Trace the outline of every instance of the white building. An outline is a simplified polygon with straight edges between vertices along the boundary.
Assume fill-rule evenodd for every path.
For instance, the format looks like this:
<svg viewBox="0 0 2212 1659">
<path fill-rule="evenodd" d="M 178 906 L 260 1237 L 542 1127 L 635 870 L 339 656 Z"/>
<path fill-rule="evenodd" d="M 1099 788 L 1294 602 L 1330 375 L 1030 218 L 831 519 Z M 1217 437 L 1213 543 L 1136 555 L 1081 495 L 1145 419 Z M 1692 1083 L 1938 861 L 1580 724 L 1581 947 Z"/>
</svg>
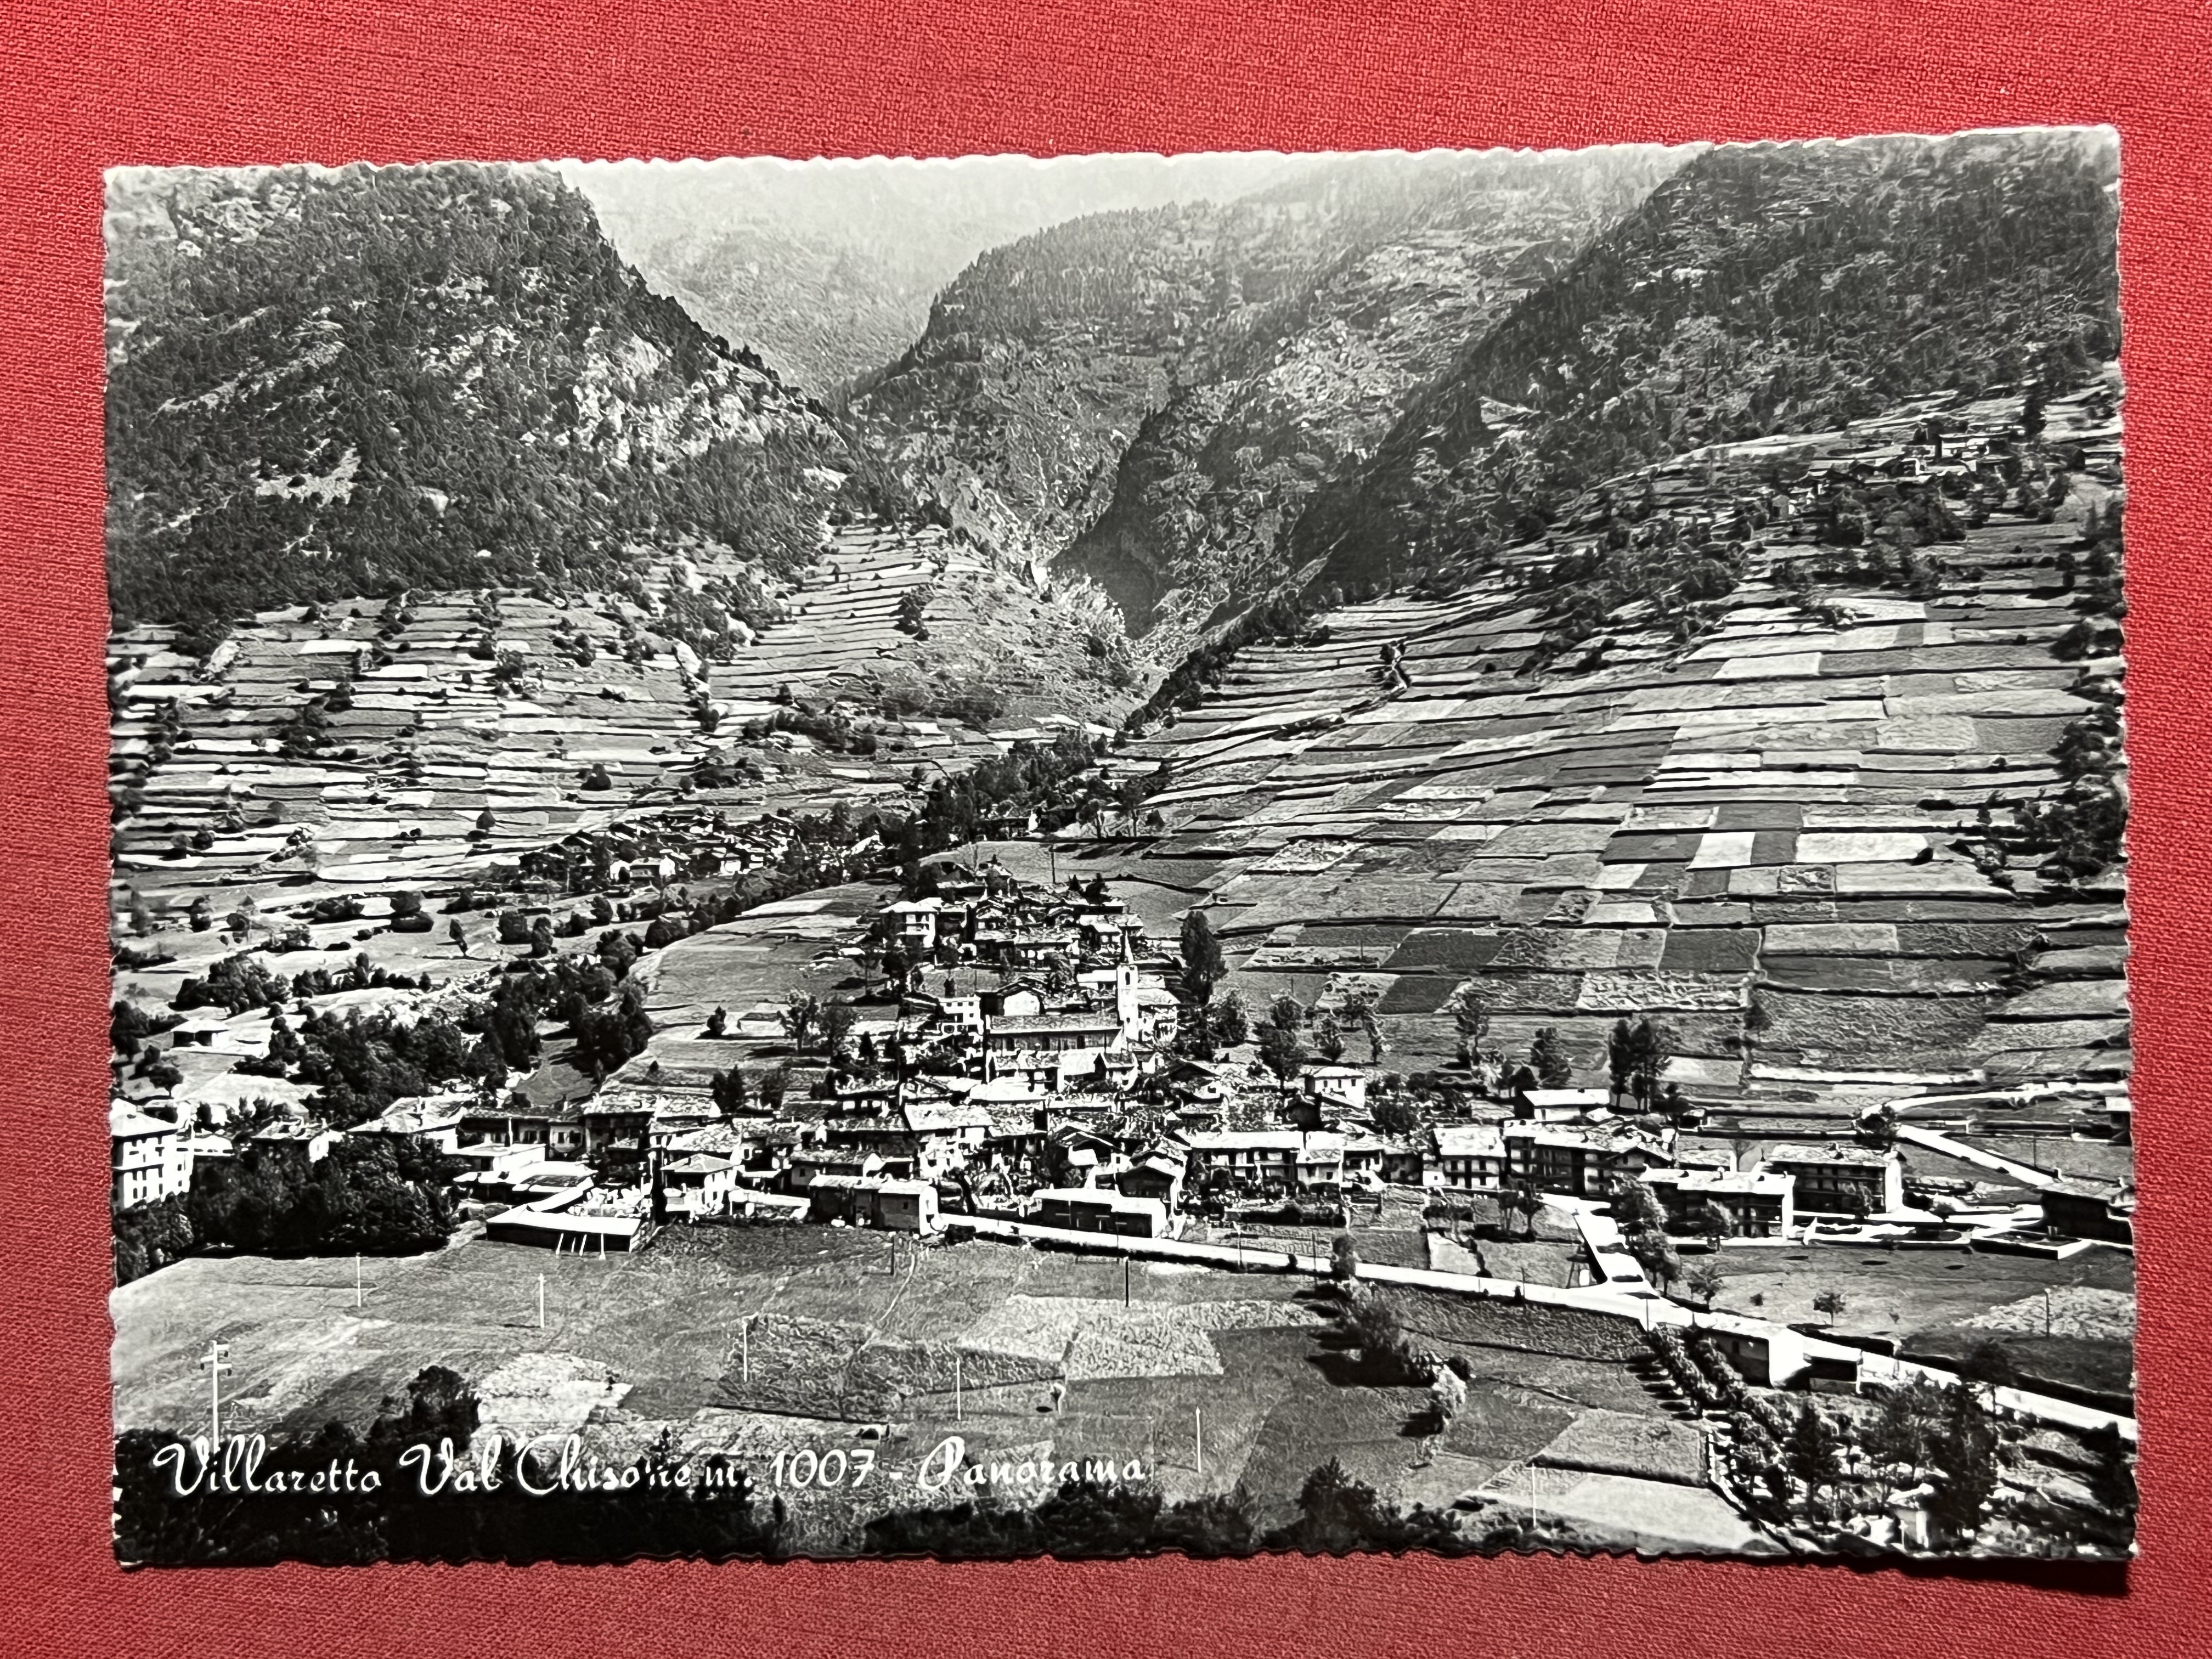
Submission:
<svg viewBox="0 0 2212 1659">
<path fill-rule="evenodd" d="M 112 1200 L 117 1208 L 149 1203 L 187 1191 L 191 1179 L 191 1156 L 179 1126 L 145 1115 L 118 1103 L 110 1106 L 112 1179 Z"/>
</svg>

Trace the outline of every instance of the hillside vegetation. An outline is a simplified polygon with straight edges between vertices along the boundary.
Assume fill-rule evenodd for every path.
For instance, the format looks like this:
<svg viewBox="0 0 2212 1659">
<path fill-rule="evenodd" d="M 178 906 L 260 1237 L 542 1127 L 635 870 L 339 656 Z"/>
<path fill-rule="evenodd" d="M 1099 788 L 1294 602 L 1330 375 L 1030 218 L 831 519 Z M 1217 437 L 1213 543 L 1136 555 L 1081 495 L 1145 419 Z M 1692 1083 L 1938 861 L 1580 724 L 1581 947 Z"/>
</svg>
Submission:
<svg viewBox="0 0 2212 1659">
<path fill-rule="evenodd" d="M 1686 158 L 1686 152 L 1637 149 L 1565 156 L 1473 157 L 1437 179 L 1370 240 L 1334 259 L 1307 285 L 1239 327 L 1188 368 L 1166 404 L 1149 416 L 1122 458 L 1109 507 L 1067 552 L 1063 564 L 1093 578 L 1121 603 L 1155 656 L 1171 654 L 1224 611 L 1266 591 L 1289 574 L 1284 544 L 1288 527 L 1316 487 L 1375 448 L 1409 398 L 1528 295 L 1542 287 Z"/>
<path fill-rule="evenodd" d="M 1372 459 L 1316 495 L 1291 538 L 1297 561 L 1325 561 L 1328 580 L 1354 587 L 1389 580 L 1542 533 L 1580 491 L 1604 478 L 1702 445 L 1832 428 L 1918 394 L 2033 383 L 2051 392 L 2078 388 L 2118 349 L 2116 144 L 2108 132 L 1982 134 L 1958 141 L 1902 138 L 1717 149 L 1688 165 L 1551 284 L 1530 297 L 1401 413 Z"/>
<path fill-rule="evenodd" d="M 712 550 L 780 575 L 811 556 L 832 506 L 896 507 L 898 494 L 862 446 L 753 358 L 708 335 L 673 301 L 652 295 L 602 238 L 589 204 L 548 171 L 456 166 L 117 174 L 110 182 L 108 538 L 111 599 L 118 620 L 183 623 L 204 642 L 242 611 L 352 595 L 492 586 L 603 586 L 661 550 Z"/>
<path fill-rule="evenodd" d="M 959 523 L 1003 548 L 1051 560 L 1082 536 L 1115 500 L 1121 460 L 1149 418 L 1188 392 L 1201 400 L 1178 414 L 1184 436 L 1156 441 L 1170 456 L 1138 470 L 1183 471 L 1234 399 L 1218 392 L 1266 368 L 1277 346 L 1309 326 L 1334 326 L 1343 307 L 1311 307 L 1313 291 L 1349 261 L 1392 240 L 1443 228 L 1453 205 L 1490 192 L 1548 194 L 1541 180 L 1579 179 L 1582 233 L 1594 229 L 1601 202 L 1634 199 L 1637 167 L 1655 179 L 1664 167 L 1652 152 L 1626 152 L 1574 163 L 1528 156 L 1412 155 L 1348 158 L 1239 200 L 1091 215 L 984 253 L 944 290 L 915 347 L 862 386 L 854 407 L 884 437 L 890 456 L 912 486 L 938 495 Z M 1569 233 L 1569 225 L 1532 215 L 1504 225 L 1498 250 L 1485 248 L 1466 269 L 1431 272 L 1429 286 L 1453 291 L 1471 279 L 1503 281 L 1531 242 Z M 1079 562 L 1141 621 L 1161 578 L 1103 545 Z M 1400 292 L 1385 285 L 1346 302 L 1363 307 L 1354 331 L 1377 338 L 1411 323 L 1417 299 L 1428 297 L 1417 272 Z M 1389 369 L 1355 394 L 1387 405 L 1405 388 Z M 1286 453 L 1308 447 L 1263 410 L 1252 417 Z M 1346 387 L 1317 383 L 1295 401 L 1316 407 L 1345 396 Z M 1383 360 L 1420 356 L 1419 344 L 1382 347 Z M 1158 519 L 1171 508 L 1158 503 L 1135 508 L 1140 518 Z M 1227 437 L 1227 455 L 1247 446 Z"/>
</svg>

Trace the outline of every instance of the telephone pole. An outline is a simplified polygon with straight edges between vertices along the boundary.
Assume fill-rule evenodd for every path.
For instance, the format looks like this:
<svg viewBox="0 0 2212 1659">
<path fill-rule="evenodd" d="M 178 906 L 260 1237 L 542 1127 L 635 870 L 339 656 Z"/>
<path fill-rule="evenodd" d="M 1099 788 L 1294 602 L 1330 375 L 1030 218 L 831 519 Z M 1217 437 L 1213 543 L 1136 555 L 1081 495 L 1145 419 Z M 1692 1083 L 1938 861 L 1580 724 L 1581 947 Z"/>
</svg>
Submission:
<svg viewBox="0 0 2212 1659">
<path fill-rule="evenodd" d="M 227 1360 L 230 1345 L 219 1340 L 211 1340 L 206 1353 L 198 1363 L 210 1375 L 210 1427 L 209 1443 L 211 1455 L 221 1448 L 220 1413 L 220 1380 L 222 1376 L 233 1368 Z"/>
</svg>

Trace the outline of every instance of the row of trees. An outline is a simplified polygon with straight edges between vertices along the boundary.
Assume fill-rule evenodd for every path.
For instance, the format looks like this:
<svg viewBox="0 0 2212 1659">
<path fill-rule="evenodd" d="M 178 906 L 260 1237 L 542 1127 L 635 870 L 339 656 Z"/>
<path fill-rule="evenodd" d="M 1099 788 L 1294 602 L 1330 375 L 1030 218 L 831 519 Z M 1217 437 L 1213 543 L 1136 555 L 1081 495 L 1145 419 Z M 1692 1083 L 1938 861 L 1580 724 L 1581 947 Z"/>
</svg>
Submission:
<svg viewBox="0 0 2212 1659">
<path fill-rule="evenodd" d="M 447 1185 L 456 1170 L 442 1156 L 410 1139 L 340 1137 L 312 1167 L 289 1148 L 249 1146 L 234 1158 L 199 1163 L 188 1193 L 118 1211 L 113 1217 L 113 1260 L 117 1283 L 124 1284 L 177 1260 L 210 1248 L 271 1255 L 410 1255 L 439 1248 L 453 1230 L 457 1218 Z"/>
</svg>

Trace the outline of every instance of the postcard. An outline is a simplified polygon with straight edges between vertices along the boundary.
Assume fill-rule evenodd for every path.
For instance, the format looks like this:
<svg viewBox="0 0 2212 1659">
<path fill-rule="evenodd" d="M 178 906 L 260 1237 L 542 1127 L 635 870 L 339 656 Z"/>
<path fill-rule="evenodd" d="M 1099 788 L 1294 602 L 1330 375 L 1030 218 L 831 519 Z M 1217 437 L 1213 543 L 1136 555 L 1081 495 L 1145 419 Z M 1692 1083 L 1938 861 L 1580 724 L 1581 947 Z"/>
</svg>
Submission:
<svg viewBox="0 0 2212 1659">
<path fill-rule="evenodd" d="M 2118 137 L 2104 128 L 1510 151 L 116 169 L 106 178 L 106 560 L 111 603 L 115 1547 L 123 1565 L 1549 1551 L 1817 1559 L 2128 1558 L 2136 1516 Z"/>
</svg>

